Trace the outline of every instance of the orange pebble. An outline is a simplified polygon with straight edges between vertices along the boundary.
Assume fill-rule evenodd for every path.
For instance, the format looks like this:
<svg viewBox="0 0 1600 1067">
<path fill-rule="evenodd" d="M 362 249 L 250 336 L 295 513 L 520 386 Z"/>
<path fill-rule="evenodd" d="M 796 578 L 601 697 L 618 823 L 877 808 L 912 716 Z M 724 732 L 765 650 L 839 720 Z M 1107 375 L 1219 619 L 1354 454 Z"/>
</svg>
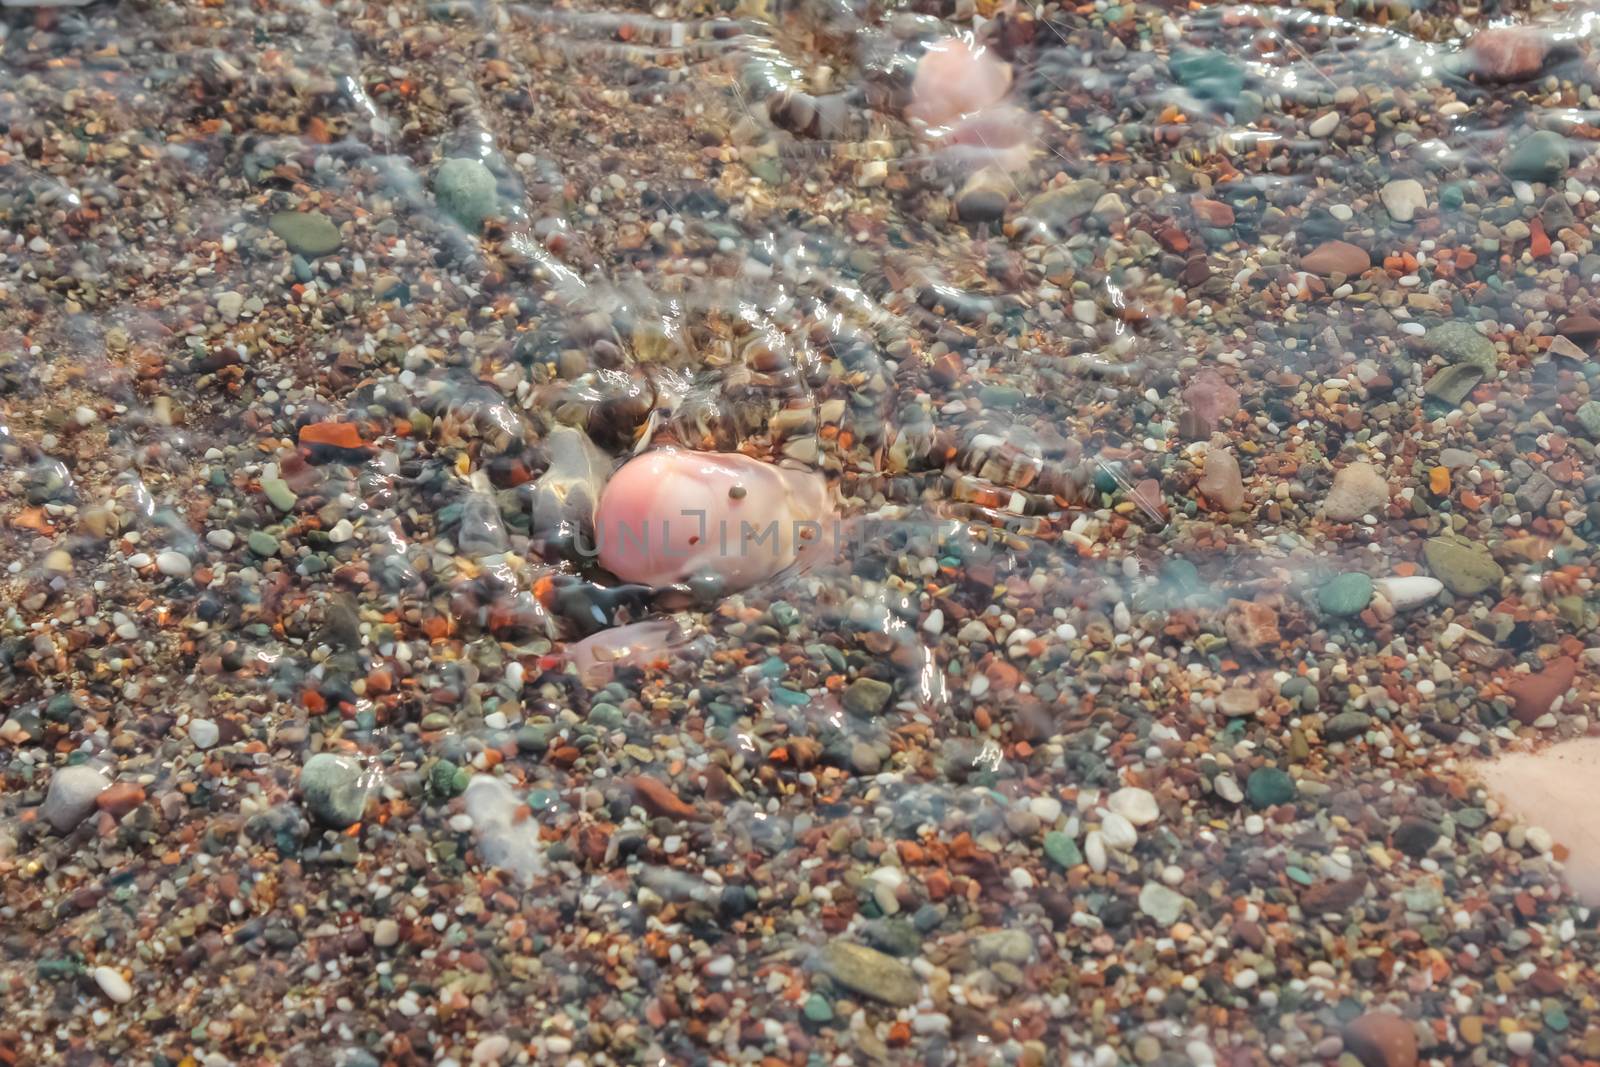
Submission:
<svg viewBox="0 0 1600 1067">
<path fill-rule="evenodd" d="M 1448 468 L 1441 466 L 1434 466 L 1429 473 L 1429 487 L 1433 494 L 1444 497 L 1450 491 L 1451 483 L 1451 477 Z"/>
</svg>

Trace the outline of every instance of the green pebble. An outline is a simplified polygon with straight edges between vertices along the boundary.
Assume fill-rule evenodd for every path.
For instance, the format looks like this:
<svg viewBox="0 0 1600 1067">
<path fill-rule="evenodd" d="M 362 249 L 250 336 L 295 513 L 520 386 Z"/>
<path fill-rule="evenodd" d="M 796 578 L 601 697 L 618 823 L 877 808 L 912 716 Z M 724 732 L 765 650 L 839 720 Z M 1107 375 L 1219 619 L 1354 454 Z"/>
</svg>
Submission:
<svg viewBox="0 0 1600 1067">
<path fill-rule="evenodd" d="M 1196 96 L 1205 99 L 1221 101 L 1236 101 L 1243 89 L 1246 71 L 1240 63 L 1225 52 L 1214 50 L 1198 51 L 1176 51 L 1169 61 L 1170 72 L 1175 81 L 1187 88 Z"/>
<path fill-rule="evenodd" d="M 431 767 L 429 774 L 429 783 L 435 792 L 446 797 L 456 796 L 459 791 L 455 787 L 458 768 L 452 761 L 441 759 Z"/>
<path fill-rule="evenodd" d="M 441 164 L 433 179 L 433 188 L 439 207 L 468 230 L 476 232 L 482 227 L 483 221 L 496 213 L 498 204 L 496 180 L 492 171 L 479 160 L 465 158 L 452 158 Z"/>
<path fill-rule="evenodd" d="M 1585 434 L 1592 440 L 1600 441 L 1600 401 L 1590 400 L 1576 408 L 1575 415 Z"/>
<path fill-rule="evenodd" d="M 622 710 L 614 704 L 606 702 L 591 704 L 588 717 L 590 722 L 607 729 L 614 729 L 622 725 L 624 718 Z"/>
<path fill-rule="evenodd" d="M 264 494 L 272 505 L 284 513 L 292 511 L 296 504 L 298 498 L 283 479 L 262 479 L 261 487 Z"/>
<path fill-rule="evenodd" d="M 806 1000 L 803 1006 L 803 1013 L 808 1021 L 819 1024 L 831 1022 L 834 1018 L 834 1011 L 828 1000 L 820 994 L 812 993 Z"/>
<path fill-rule="evenodd" d="M 1014 387 L 994 385 L 988 385 L 981 388 L 979 392 L 979 399 L 985 407 L 1008 409 L 1016 408 L 1022 403 L 1025 397 L 1022 391 Z"/>
<path fill-rule="evenodd" d="M 269 221 L 269 229 L 288 245 L 290 251 L 299 255 L 313 258 L 332 253 L 340 247 L 342 238 L 337 227 L 328 216 L 319 212 L 305 212 L 292 211 L 276 213 Z"/>
<path fill-rule="evenodd" d="M 1463 320 L 1451 320 L 1427 330 L 1422 340 L 1422 346 L 1428 351 L 1440 356 L 1453 364 L 1462 364 L 1477 367 L 1486 374 L 1494 371 L 1499 361 L 1495 345 L 1470 322 Z"/>
<path fill-rule="evenodd" d="M 279 542 L 275 537 L 263 531 L 257 530 L 250 533 L 247 539 L 247 544 L 250 550 L 258 556 L 267 557 L 275 556 L 279 549 Z"/>
<path fill-rule="evenodd" d="M 1286 803 L 1294 799 L 1297 792 L 1293 779 L 1285 772 L 1275 767 L 1263 767 L 1252 772 L 1247 781 L 1246 794 L 1251 804 L 1259 810 Z"/>
<path fill-rule="evenodd" d="M 867 717 L 879 714 L 886 708 L 893 696 L 893 687 L 887 683 L 872 678 L 858 678 L 845 690 L 841 698 L 841 702 L 846 710 L 858 716 Z"/>
<path fill-rule="evenodd" d="M 1368 575 L 1358 572 L 1347 572 L 1336 577 L 1321 587 L 1317 595 L 1319 606 L 1328 614 L 1338 616 L 1349 616 L 1358 614 L 1368 606 L 1373 596 L 1373 583 Z"/>
<path fill-rule="evenodd" d="M 1509 179 L 1533 182 L 1554 183 L 1560 179 L 1570 165 L 1570 151 L 1565 136 L 1550 130 L 1539 130 L 1522 139 L 1506 158 L 1501 171 Z"/>
<path fill-rule="evenodd" d="M 1063 832 L 1052 831 L 1045 834 L 1043 842 L 1043 850 L 1049 860 L 1065 870 L 1083 864 L 1083 857 L 1073 838 Z"/>
</svg>

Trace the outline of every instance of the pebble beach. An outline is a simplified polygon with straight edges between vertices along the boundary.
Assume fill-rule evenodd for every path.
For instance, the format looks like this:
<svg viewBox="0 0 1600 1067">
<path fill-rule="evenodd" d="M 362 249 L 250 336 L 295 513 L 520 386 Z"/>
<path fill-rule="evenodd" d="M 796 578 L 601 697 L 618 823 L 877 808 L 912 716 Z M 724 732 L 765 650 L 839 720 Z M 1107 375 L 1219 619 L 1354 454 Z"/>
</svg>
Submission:
<svg viewBox="0 0 1600 1067">
<path fill-rule="evenodd" d="M 1600 1066 L 1600 720 L 1600 245 L 1587 221 L 1600 211 L 1600 8 L 1586 3 L 1332 0 L 1285 5 L 940 0 L 192 1 L 0 2 L 0 1065 L 648 1065 L 1142 1067 Z M 756 546 L 684 531 L 692 513 L 778 531 Z M 656 552 L 631 551 L 619 527 L 672 519 Z"/>
</svg>

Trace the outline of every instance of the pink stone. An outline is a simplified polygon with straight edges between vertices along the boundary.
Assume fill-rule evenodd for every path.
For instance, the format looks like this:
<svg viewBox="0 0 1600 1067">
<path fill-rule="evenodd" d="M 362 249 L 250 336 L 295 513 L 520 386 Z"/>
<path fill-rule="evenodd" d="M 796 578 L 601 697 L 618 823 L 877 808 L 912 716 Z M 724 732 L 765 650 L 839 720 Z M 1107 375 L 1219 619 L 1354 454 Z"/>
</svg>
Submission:
<svg viewBox="0 0 1600 1067">
<path fill-rule="evenodd" d="M 950 37 L 931 44 L 918 63 L 912 86 L 913 99 L 908 111 L 911 117 L 933 126 L 948 125 L 961 117 L 998 104 L 1008 91 L 1011 81 L 1011 67 L 990 50 L 972 45 L 960 38 Z"/>
<path fill-rule="evenodd" d="M 1307 272 L 1324 276 L 1339 274 L 1349 277 L 1358 276 L 1371 267 L 1371 257 L 1367 251 L 1349 242 L 1335 240 L 1325 242 L 1301 258 L 1301 268 Z"/>
<path fill-rule="evenodd" d="M 1207 437 L 1233 418 L 1240 408 L 1240 394 L 1226 383 L 1215 370 L 1205 369 L 1194 375 L 1182 393 L 1187 415 L 1185 432 L 1194 437 Z"/>
<path fill-rule="evenodd" d="M 1466 54 L 1471 72 L 1484 80 L 1507 82 L 1532 79 L 1540 74 L 1550 50 L 1550 39 L 1546 33 L 1534 27 L 1520 26 L 1505 26 L 1479 30 L 1467 44 Z"/>
<path fill-rule="evenodd" d="M 943 135 L 934 138 L 933 143 L 940 160 L 954 164 L 961 172 L 970 173 L 990 167 L 1009 172 L 1025 169 L 1031 160 L 1036 142 L 1034 123 L 1030 115 L 1017 107 L 1002 104 L 957 119 Z"/>
<path fill-rule="evenodd" d="M 1228 512 L 1237 511 L 1244 507 L 1246 498 L 1239 463 L 1226 447 L 1213 447 L 1206 452 L 1204 473 L 1198 484 L 1198 488 L 1208 500 Z"/>
<path fill-rule="evenodd" d="M 778 467 L 739 454 L 660 449 L 635 457 L 618 470 L 604 487 L 596 513 L 595 533 L 600 563 L 620 579 L 656 586 L 671 585 L 705 573 L 720 576 L 729 590 L 745 589 L 796 563 L 803 552 L 820 551 L 831 522 L 825 479 L 819 473 Z"/>
<path fill-rule="evenodd" d="M 1566 848 L 1565 880 L 1577 897 L 1589 907 L 1600 906 L 1600 821 L 1594 817 L 1596 782 L 1600 782 L 1600 738 L 1580 738 L 1536 752 L 1508 752 L 1472 769 L 1475 774 L 1510 813 L 1525 824 L 1545 829 L 1556 843 Z"/>
</svg>

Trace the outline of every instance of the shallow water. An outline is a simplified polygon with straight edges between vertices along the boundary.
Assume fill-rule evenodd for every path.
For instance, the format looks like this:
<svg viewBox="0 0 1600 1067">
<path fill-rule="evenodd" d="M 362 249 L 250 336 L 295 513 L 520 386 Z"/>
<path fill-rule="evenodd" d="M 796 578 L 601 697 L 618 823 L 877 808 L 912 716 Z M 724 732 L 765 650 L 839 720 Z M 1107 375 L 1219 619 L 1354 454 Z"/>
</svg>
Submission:
<svg viewBox="0 0 1600 1067">
<path fill-rule="evenodd" d="M 0 15 L 0 664 L 4 955 L 14 999 L 0 1043 L 18 1062 L 1308 1063 L 1372 1057 L 1373 1011 L 1427 1021 L 1408 1037 L 1439 1063 L 1595 1058 L 1593 917 L 1563 885 L 1559 858 L 1483 791 L 1469 763 L 1589 730 L 1594 655 L 1595 371 L 1594 11 L 1584 7 L 921 4 L 165 4 L 122 1 Z M 817 558 L 742 591 L 705 578 L 662 589 L 616 581 L 583 549 L 602 482 L 630 455 L 667 445 L 734 452 L 826 476 L 838 520 Z M 1005 110 L 941 137 L 906 118 L 921 50 L 949 33 L 971 34 L 1012 66 Z M 1499 22 L 1534 27 L 1489 66 L 1533 66 L 1504 82 L 1463 41 Z M 1376 600 L 1362 579 L 1433 574 L 1450 588 L 1413 605 Z M 1516 687 L 1569 661 L 1570 685 L 1535 700 Z M 324 788 L 300 769 L 319 752 L 345 756 Z"/>
</svg>

